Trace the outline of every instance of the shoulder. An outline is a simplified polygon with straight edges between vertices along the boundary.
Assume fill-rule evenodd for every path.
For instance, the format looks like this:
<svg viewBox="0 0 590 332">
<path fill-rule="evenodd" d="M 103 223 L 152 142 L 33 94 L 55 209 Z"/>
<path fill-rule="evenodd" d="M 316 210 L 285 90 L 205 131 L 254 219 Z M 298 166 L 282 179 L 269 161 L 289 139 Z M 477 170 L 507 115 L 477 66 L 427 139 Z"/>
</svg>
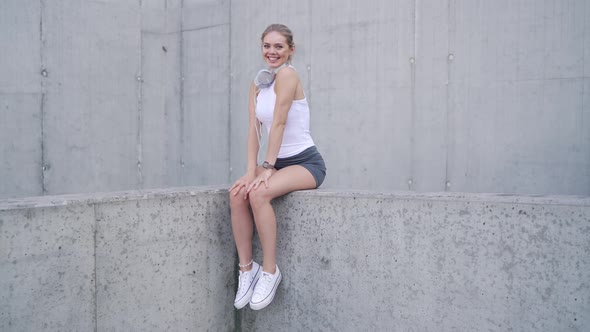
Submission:
<svg viewBox="0 0 590 332">
<path fill-rule="evenodd" d="M 299 78 L 297 71 L 292 67 L 290 66 L 286 66 L 288 67 L 281 68 L 276 74 L 276 81 L 279 82 L 296 82 L 300 79 Z"/>
</svg>

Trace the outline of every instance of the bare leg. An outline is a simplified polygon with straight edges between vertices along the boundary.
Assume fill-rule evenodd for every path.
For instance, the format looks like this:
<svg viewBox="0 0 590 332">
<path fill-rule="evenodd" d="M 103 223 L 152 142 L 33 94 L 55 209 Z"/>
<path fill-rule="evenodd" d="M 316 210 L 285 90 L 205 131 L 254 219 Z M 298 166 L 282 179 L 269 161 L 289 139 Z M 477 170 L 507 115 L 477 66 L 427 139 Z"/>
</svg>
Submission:
<svg viewBox="0 0 590 332">
<path fill-rule="evenodd" d="M 274 274 L 276 270 L 276 217 L 271 204 L 272 199 L 297 190 L 313 189 L 317 186 L 314 178 L 308 170 L 301 166 L 296 165 L 287 167 L 275 172 L 269 180 L 269 189 L 263 184 L 249 193 L 249 198 L 262 247 L 263 253 L 263 271 Z"/>
<path fill-rule="evenodd" d="M 234 195 L 235 191 L 229 193 L 230 200 L 232 229 L 239 258 L 239 263 L 243 265 L 249 263 L 252 259 L 252 250 L 253 222 L 249 207 L 250 203 L 248 198 L 246 199 L 243 198 L 243 191 L 247 189 L 243 188 L 238 189 L 234 189 L 234 191 L 239 190 L 238 194 Z M 252 265 L 240 268 L 243 272 L 251 270 Z"/>
</svg>

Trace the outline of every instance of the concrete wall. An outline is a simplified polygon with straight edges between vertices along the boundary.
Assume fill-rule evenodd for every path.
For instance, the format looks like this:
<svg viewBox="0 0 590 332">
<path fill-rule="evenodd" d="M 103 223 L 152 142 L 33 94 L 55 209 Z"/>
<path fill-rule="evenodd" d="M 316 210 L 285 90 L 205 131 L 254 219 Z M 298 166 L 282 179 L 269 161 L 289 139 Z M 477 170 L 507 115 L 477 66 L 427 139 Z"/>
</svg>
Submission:
<svg viewBox="0 0 590 332">
<path fill-rule="evenodd" d="M 0 43 L 5 50 L 0 67 L 0 197 L 10 197 L 104 191 L 198 184 L 216 184 L 228 182 L 229 154 L 228 112 L 229 80 L 229 1 L 175 0 L 80 1 L 8 0 L 0 3 Z"/>
<path fill-rule="evenodd" d="M 324 187 L 381 190 L 400 190 L 590 195 L 590 3 L 584 0 L 562 1 L 494 1 L 490 0 L 442 1 L 399 0 L 393 1 L 339 1 L 264 1 L 259 7 L 245 1 L 232 1 L 232 128 L 231 151 L 232 179 L 242 175 L 246 156 L 245 149 L 247 85 L 258 69 L 252 63 L 261 63 L 258 50 L 260 34 L 269 22 L 284 22 L 294 31 L 297 48 L 294 63 L 300 73 L 311 104 L 312 118 L 312 134 L 327 163 L 328 173 Z"/>
<path fill-rule="evenodd" d="M 555 196 L 541 197 L 443 193 L 439 194 L 312 191 L 294 193 L 275 201 L 278 224 L 278 263 L 285 276 L 272 305 L 258 313 L 246 308 L 234 313 L 232 304 L 235 288 L 235 251 L 230 228 L 226 191 L 213 188 L 186 188 L 85 196 L 51 196 L 0 201 L 0 331 L 59 330 L 227 330 L 416 331 L 588 331 L 590 325 L 590 198 Z M 256 247 L 254 258 L 260 260 L 262 255 Z"/>
<path fill-rule="evenodd" d="M 302 192 L 280 199 L 275 206 L 279 221 L 278 234 L 278 264 L 285 277 L 272 306 L 261 312 L 241 311 L 242 330 L 401 331 L 585 331 L 590 329 L 590 204 L 589 198 L 505 196 L 497 195 L 447 194 Z"/>
<path fill-rule="evenodd" d="M 0 2 L 0 44 L 5 47 L 0 68 L 0 197 L 10 197 L 187 185 L 224 184 L 236 179 L 244 171 L 248 84 L 262 64 L 259 53 L 259 35 L 270 22 L 283 22 L 293 29 L 297 46 L 295 61 L 312 108 L 312 133 L 327 162 L 329 172 L 324 188 L 590 195 L 590 5 L 589 1 L 475 0 L 318 1 L 160 0 L 90 1 L 7 0 Z"/>
<path fill-rule="evenodd" d="M 87 195 L 49 196 L 0 202 L 0 331 L 206 331 L 231 331 L 235 325 L 233 311 L 235 251 L 232 240 L 225 192 L 215 189 L 192 188 L 186 189 Z"/>
</svg>

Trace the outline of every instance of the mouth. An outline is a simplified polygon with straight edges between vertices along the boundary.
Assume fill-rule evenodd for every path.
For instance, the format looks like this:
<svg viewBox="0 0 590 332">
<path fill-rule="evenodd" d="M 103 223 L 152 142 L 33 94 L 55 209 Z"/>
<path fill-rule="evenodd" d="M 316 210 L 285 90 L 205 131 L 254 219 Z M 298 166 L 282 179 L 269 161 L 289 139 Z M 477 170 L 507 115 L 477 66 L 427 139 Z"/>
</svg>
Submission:
<svg viewBox="0 0 590 332">
<path fill-rule="evenodd" d="M 268 56 L 266 57 L 269 62 L 271 63 L 275 63 L 281 58 L 277 56 Z"/>
</svg>

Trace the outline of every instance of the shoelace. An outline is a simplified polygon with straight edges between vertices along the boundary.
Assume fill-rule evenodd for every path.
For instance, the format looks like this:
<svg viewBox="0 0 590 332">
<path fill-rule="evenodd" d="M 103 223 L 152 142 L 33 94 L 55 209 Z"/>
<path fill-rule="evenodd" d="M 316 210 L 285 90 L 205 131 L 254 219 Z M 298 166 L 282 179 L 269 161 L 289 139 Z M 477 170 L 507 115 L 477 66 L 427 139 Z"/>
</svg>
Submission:
<svg viewBox="0 0 590 332">
<path fill-rule="evenodd" d="M 267 293 L 267 289 L 271 283 L 272 281 L 272 277 L 270 274 L 263 272 L 263 273 L 259 280 L 255 290 L 258 294 L 264 295 Z"/>
<path fill-rule="evenodd" d="M 238 293 L 241 294 L 247 291 L 250 281 L 250 272 L 252 271 L 249 271 L 245 272 L 241 272 L 239 276 L 239 286 Z"/>
</svg>

